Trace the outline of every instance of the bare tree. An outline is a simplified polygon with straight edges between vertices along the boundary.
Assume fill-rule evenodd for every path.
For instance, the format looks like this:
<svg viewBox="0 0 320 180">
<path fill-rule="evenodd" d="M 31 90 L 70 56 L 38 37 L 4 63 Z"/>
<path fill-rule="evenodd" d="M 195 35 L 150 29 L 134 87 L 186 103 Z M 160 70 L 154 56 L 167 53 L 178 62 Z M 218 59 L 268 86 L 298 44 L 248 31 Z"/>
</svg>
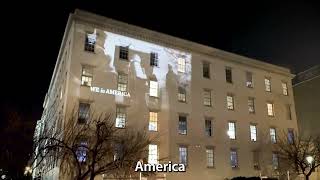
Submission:
<svg viewBox="0 0 320 180">
<path fill-rule="evenodd" d="M 134 167 L 137 162 L 142 159 L 146 159 L 148 145 L 153 141 L 147 136 L 145 129 L 140 130 L 138 129 L 134 130 L 131 128 L 120 129 L 115 127 L 114 122 L 114 117 L 110 114 L 105 114 L 94 117 L 94 116 L 86 118 L 86 121 L 79 124 L 77 112 L 75 115 L 67 121 L 62 129 L 56 129 L 55 127 L 45 128 L 44 132 L 40 134 L 35 143 L 36 151 L 34 156 L 35 168 L 47 163 L 44 167 L 48 167 L 48 162 L 59 164 L 60 168 L 60 176 L 71 176 L 67 178 L 80 180 L 87 179 L 93 180 L 98 175 L 104 174 L 109 177 L 115 177 L 119 178 L 123 177 L 134 176 Z"/>
<path fill-rule="evenodd" d="M 290 135 L 283 133 L 278 139 L 276 146 L 276 148 L 279 154 L 279 158 L 281 159 L 282 164 L 283 164 L 298 174 L 303 174 L 306 180 L 309 180 L 310 176 L 315 169 L 320 166 L 320 137 L 313 137 L 303 138 L 296 133 Z"/>
</svg>

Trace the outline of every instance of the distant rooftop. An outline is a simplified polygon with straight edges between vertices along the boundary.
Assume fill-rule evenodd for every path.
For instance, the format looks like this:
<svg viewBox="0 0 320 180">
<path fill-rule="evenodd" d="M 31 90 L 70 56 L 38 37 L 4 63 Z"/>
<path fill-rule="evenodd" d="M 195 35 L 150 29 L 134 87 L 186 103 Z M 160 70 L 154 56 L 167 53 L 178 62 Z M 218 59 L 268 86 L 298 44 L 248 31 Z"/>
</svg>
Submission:
<svg viewBox="0 0 320 180">
<path fill-rule="evenodd" d="M 293 85 L 296 85 L 302 82 L 310 80 L 316 77 L 320 76 L 320 64 L 315 66 L 314 66 L 311 68 L 297 74 L 293 80 Z"/>
</svg>

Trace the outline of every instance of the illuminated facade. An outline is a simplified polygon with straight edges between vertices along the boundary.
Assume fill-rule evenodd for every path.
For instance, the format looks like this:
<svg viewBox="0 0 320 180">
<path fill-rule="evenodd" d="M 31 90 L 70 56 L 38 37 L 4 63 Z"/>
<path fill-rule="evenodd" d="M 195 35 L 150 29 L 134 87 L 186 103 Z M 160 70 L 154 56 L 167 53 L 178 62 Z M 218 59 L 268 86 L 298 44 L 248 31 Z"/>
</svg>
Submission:
<svg viewBox="0 0 320 180">
<path fill-rule="evenodd" d="M 275 175 L 274 169 L 278 167 L 277 153 L 272 151 L 272 143 L 276 142 L 277 131 L 297 130 L 297 124 L 292 93 L 291 81 L 292 75 L 288 69 L 230 53 L 167 35 L 113 20 L 86 12 L 77 10 L 69 18 L 51 83 L 44 104 L 43 121 L 60 129 L 75 106 L 79 107 L 79 122 L 84 121 L 89 115 L 91 107 L 100 112 L 112 111 L 116 113 L 115 126 L 119 128 L 148 127 L 150 136 L 161 135 L 158 143 L 149 146 L 149 162 L 154 163 L 164 163 L 170 161 L 174 163 L 185 163 L 187 168 L 185 173 L 176 173 L 158 174 L 158 179 L 221 179 L 239 176 Z M 59 174 L 59 166 L 53 166 L 45 171 L 46 176 L 56 179 Z M 263 143 L 270 143 L 267 147 L 261 148 Z M 158 161 L 165 156 L 167 160 L 164 162 Z"/>
</svg>

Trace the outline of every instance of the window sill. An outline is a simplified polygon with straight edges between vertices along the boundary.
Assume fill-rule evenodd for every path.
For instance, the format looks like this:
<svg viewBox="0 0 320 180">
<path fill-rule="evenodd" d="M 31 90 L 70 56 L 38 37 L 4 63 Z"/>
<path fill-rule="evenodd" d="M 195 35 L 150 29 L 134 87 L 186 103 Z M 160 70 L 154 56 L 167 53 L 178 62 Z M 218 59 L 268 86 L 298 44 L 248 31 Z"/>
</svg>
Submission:
<svg viewBox="0 0 320 180">
<path fill-rule="evenodd" d="M 207 166 L 208 169 L 215 169 L 215 167 L 213 166 Z"/>
<path fill-rule="evenodd" d="M 91 54 L 97 54 L 95 53 L 97 52 L 93 51 L 84 50 L 84 52 Z"/>
<path fill-rule="evenodd" d="M 185 101 L 178 100 L 179 103 L 182 103 L 187 104 L 187 102 Z"/>
<path fill-rule="evenodd" d="M 88 87 L 88 88 L 92 87 L 92 86 L 80 84 L 82 85 L 79 86 L 84 87 Z"/>
</svg>

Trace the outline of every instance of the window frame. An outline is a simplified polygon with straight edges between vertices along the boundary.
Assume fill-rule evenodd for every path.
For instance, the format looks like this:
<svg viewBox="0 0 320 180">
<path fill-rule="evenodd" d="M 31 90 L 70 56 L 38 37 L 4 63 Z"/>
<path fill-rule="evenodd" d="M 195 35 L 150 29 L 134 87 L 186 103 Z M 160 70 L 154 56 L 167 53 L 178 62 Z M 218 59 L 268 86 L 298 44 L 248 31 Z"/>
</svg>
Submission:
<svg viewBox="0 0 320 180">
<path fill-rule="evenodd" d="M 289 96 L 288 87 L 288 83 L 283 81 L 281 82 L 282 90 L 282 94 L 285 96 Z"/>
<path fill-rule="evenodd" d="M 149 80 L 149 95 L 150 97 L 159 98 L 159 84 L 157 80 Z"/>
<path fill-rule="evenodd" d="M 86 102 L 79 102 L 78 113 L 78 121 L 76 121 L 80 124 L 85 124 L 88 120 L 90 116 L 90 108 L 91 104 Z M 82 111 L 81 106 L 82 105 L 86 106 L 87 107 L 82 107 L 82 108 L 86 108 L 85 109 L 86 112 L 82 112 Z"/>
<path fill-rule="evenodd" d="M 127 92 L 128 90 L 128 75 L 124 73 L 118 73 L 117 84 L 117 90 L 123 92 Z M 126 79 L 124 81 L 126 82 L 122 82 L 123 80 L 124 77 Z M 123 77 L 121 77 L 122 75 Z"/>
<path fill-rule="evenodd" d="M 206 118 L 205 119 L 205 131 L 206 137 L 212 137 L 213 135 L 213 134 L 212 119 Z M 211 125 L 209 127 L 206 125 Z M 211 123 L 206 123 L 209 122 Z"/>
<path fill-rule="evenodd" d="M 183 145 L 179 145 L 178 152 L 179 150 L 179 163 L 181 164 L 185 164 L 183 165 L 188 166 L 188 146 Z M 185 162 L 182 161 L 186 160 L 185 161 Z M 182 157 L 183 155 L 183 159 Z M 185 151 L 182 151 L 183 150 Z"/>
<path fill-rule="evenodd" d="M 181 86 L 179 86 L 178 89 L 178 101 L 181 102 L 186 103 L 187 101 L 187 97 L 186 88 L 185 88 Z"/>
<path fill-rule="evenodd" d="M 211 66 L 210 68 L 211 64 L 209 62 L 203 61 L 202 64 L 202 74 L 203 76 L 201 77 L 209 79 L 211 78 Z"/>
<path fill-rule="evenodd" d="M 187 63 L 185 57 L 178 57 L 177 62 L 178 67 L 177 70 L 179 73 L 185 73 L 186 71 L 186 65 Z"/>
<path fill-rule="evenodd" d="M 185 115 L 179 115 L 178 118 L 178 134 L 181 135 L 187 135 L 188 128 L 186 127 L 188 127 L 187 122 L 187 116 Z M 183 129 L 184 128 L 186 129 Z"/>
<path fill-rule="evenodd" d="M 233 111 L 234 109 L 235 111 L 235 107 L 234 103 L 235 105 L 234 95 L 230 93 L 228 93 L 227 96 L 226 101 L 227 99 L 227 110 Z M 229 98 L 230 96 L 232 101 L 230 103 L 230 98 Z M 228 106 L 231 105 L 233 106 Z M 230 104 L 231 103 L 233 104 Z M 231 107 L 233 108 L 230 108 Z"/>
<path fill-rule="evenodd" d="M 158 130 L 158 112 L 153 111 L 149 111 L 149 123 L 148 130 L 152 132 L 157 132 Z M 152 125 L 152 124 L 156 126 L 153 126 L 155 127 L 154 129 L 149 127 L 153 127 Z"/>
<path fill-rule="evenodd" d="M 255 98 L 253 97 L 248 97 L 248 110 L 250 114 L 255 114 Z M 250 100 L 252 102 L 250 105 Z M 250 110 L 251 109 L 253 110 Z"/>
<path fill-rule="evenodd" d="M 207 89 L 203 89 L 203 105 L 208 107 L 212 107 L 212 97 L 211 93 L 212 95 L 211 91 L 213 90 Z"/>
<path fill-rule="evenodd" d="M 253 73 L 249 71 L 246 71 L 246 87 L 251 88 L 255 87 L 254 86 L 253 77 Z"/>
<path fill-rule="evenodd" d="M 97 39 L 96 41 L 96 34 L 87 32 L 86 31 L 85 36 L 84 51 L 92 53 L 95 53 L 95 48 Z M 95 36 L 94 41 L 92 44 L 89 37 L 90 35 L 94 35 Z"/>
<path fill-rule="evenodd" d="M 233 84 L 233 83 L 232 68 L 230 67 L 225 67 L 225 72 L 226 82 L 232 84 Z"/>
<path fill-rule="evenodd" d="M 236 140 L 237 138 L 236 132 L 237 134 L 236 129 L 236 122 L 234 121 L 228 121 L 228 130 L 227 134 L 228 134 L 230 140 Z M 229 125 L 233 124 L 233 128 L 234 129 L 230 129 L 231 126 Z M 230 130 L 234 130 L 232 131 Z M 230 133 L 232 132 L 232 134 Z"/>
<path fill-rule="evenodd" d="M 214 147 L 206 147 L 206 162 L 207 168 L 214 168 L 215 163 L 214 158 Z"/>
<path fill-rule="evenodd" d="M 159 164 L 159 149 L 157 144 L 149 144 L 148 147 L 148 164 Z M 152 147 L 155 147 L 155 149 L 150 148 Z M 149 150 L 151 149 L 152 151 Z M 153 158 L 150 158 L 151 157 Z"/>
<path fill-rule="evenodd" d="M 150 55 L 150 66 L 155 67 L 159 67 L 159 64 L 158 53 L 154 52 L 151 52 Z"/>
<path fill-rule="evenodd" d="M 92 86 L 93 78 L 93 67 L 88 66 L 84 65 L 82 66 L 81 75 L 81 86 L 91 87 Z"/>
<path fill-rule="evenodd" d="M 115 127 L 117 128 L 124 129 L 126 127 L 127 119 L 127 110 L 126 108 L 128 107 L 122 106 L 117 105 L 116 108 L 116 118 Z M 123 125 L 120 125 L 121 124 Z"/>
<path fill-rule="evenodd" d="M 265 91 L 267 92 L 271 92 L 272 90 L 271 82 L 271 78 L 269 77 L 265 77 L 264 81 L 265 87 Z"/>
<path fill-rule="evenodd" d="M 129 61 L 129 46 L 119 46 L 119 59 L 122 60 Z"/>
<path fill-rule="evenodd" d="M 257 142 L 258 132 L 257 128 L 257 124 L 250 123 L 252 124 L 249 125 L 250 137 L 250 141 L 253 142 Z M 254 127 L 254 129 L 251 128 Z"/>
</svg>

